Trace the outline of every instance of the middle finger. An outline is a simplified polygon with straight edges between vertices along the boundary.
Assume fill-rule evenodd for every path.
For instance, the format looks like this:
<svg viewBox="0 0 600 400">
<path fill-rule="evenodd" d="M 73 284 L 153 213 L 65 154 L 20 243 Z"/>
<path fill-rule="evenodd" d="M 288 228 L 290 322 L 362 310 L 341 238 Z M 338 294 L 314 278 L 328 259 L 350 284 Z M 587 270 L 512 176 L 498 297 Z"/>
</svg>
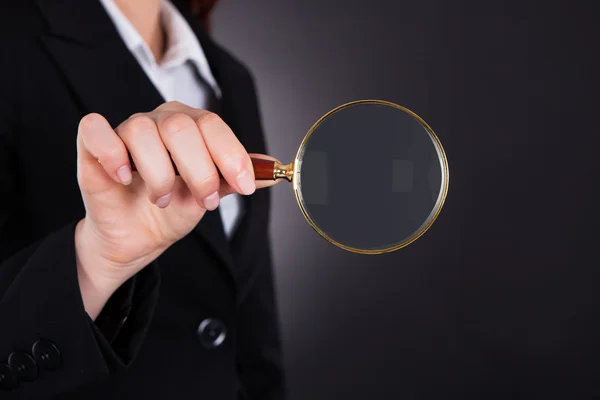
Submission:
<svg viewBox="0 0 600 400">
<path fill-rule="evenodd" d="M 220 179 L 217 170 L 201 134 L 192 118 L 182 113 L 159 113 L 156 117 L 160 135 L 165 146 L 169 151 L 172 159 L 181 177 L 185 182 L 198 204 L 208 210 L 213 210 L 219 206 L 219 193 Z"/>
</svg>

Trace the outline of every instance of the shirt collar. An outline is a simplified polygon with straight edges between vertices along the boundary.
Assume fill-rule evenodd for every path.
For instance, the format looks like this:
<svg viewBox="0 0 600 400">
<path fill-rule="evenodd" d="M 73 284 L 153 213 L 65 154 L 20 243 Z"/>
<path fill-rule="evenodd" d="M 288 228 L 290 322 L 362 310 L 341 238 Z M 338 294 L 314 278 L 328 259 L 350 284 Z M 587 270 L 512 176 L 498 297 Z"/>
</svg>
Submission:
<svg viewBox="0 0 600 400">
<path fill-rule="evenodd" d="M 123 41 L 130 52 L 141 52 L 146 61 L 154 68 L 163 68 L 174 67 L 190 61 L 194 64 L 200 76 L 211 86 L 217 97 L 221 97 L 221 91 L 212 73 L 204 52 L 197 38 L 185 19 L 171 2 L 167 0 L 161 1 L 161 19 L 167 36 L 166 51 L 160 66 L 157 64 L 153 54 L 141 36 L 113 0 L 100 0 L 114 24 Z"/>
</svg>

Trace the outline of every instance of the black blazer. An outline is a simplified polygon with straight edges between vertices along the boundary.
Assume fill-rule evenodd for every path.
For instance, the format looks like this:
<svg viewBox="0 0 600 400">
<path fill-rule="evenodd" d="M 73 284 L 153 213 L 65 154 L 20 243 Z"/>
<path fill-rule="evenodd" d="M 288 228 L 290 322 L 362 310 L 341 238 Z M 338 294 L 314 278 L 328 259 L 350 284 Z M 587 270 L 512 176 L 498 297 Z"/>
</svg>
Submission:
<svg viewBox="0 0 600 400">
<path fill-rule="evenodd" d="M 75 223 L 85 215 L 76 177 L 76 137 L 79 120 L 89 112 L 102 113 L 114 127 L 135 112 L 150 111 L 164 102 L 120 38 L 98 0 L 22 0 L 1 8 L 0 17 L 0 192 L 0 398 L 15 398 L 156 399 L 282 399 L 283 379 L 268 229 L 270 191 L 264 189 L 244 198 L 246 213 L 231 242 L 226 241 L 218 212 L 208 212 L 196 229 L 118 290 L 95 322 L 85 313 L 77 281 L 73 238 Z M 219 112 L 249 152 L 266 153 L 253 79 L 246 68 L 212 40 L 192 18 L 181 1 L 174 1 L 196 32 L 223 93 Z"/>
</svg>

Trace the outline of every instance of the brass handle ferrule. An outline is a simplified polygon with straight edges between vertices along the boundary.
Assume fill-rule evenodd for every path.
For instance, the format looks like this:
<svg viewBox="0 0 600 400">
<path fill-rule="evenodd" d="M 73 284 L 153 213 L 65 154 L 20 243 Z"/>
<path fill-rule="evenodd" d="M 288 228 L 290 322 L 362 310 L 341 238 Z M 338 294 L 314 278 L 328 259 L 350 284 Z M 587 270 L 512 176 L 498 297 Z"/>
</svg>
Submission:
<svg viewBox="0 0 600 400">
<path fill-rule="evenodd" d="M 276 161 L 274 163 L 273 175 L 273 179 L 276 180 L 282 178 L 292 182 L 294 170 L 294 163 L 291 163 L 283 165 Z"/>
</svg>

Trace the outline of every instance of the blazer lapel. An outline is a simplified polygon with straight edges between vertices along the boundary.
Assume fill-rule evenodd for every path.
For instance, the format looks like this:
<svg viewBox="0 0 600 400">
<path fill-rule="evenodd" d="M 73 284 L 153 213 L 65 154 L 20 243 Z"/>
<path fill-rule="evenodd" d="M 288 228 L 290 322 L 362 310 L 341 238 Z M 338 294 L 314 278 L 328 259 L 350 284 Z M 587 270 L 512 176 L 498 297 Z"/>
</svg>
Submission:
<svg viewBox="0 0 600 400">
<path fill-rule="evenodd" d="M 63 72 L 74 96 L 79 104 L 82 114 L 96 112 L 104 116 L 115 127 L 134 113 L 151 111 L 165 101 L 122 41 L 112 22 L 98 0 L 37 0 L 40 9 L 48 21 L 51 33 L 42 38 L 43 44 Z M 225 236 L 219 212 L 213 211 L 206 214 L 196 228 L 195 233 L 208 244 L 222 263 L 233 273 L 233 263 L 228 242 Z"/>
<path fill-rule="evenodd" d="M 96 112 L 102 114 L 114 127 L 134 113 L 151 111 L 163 102 L 162 97 L 154 87 L 120 38 L 99 1 L 81 0 L 75 2 L 63 0 L 39 0 L 40 7 L 46 16 L 52 32 L 42 38 L 43 43 L 63 72 L 83 112 Z M 121 87 L 126 83 L 126 91 Z"/>
</svg>

